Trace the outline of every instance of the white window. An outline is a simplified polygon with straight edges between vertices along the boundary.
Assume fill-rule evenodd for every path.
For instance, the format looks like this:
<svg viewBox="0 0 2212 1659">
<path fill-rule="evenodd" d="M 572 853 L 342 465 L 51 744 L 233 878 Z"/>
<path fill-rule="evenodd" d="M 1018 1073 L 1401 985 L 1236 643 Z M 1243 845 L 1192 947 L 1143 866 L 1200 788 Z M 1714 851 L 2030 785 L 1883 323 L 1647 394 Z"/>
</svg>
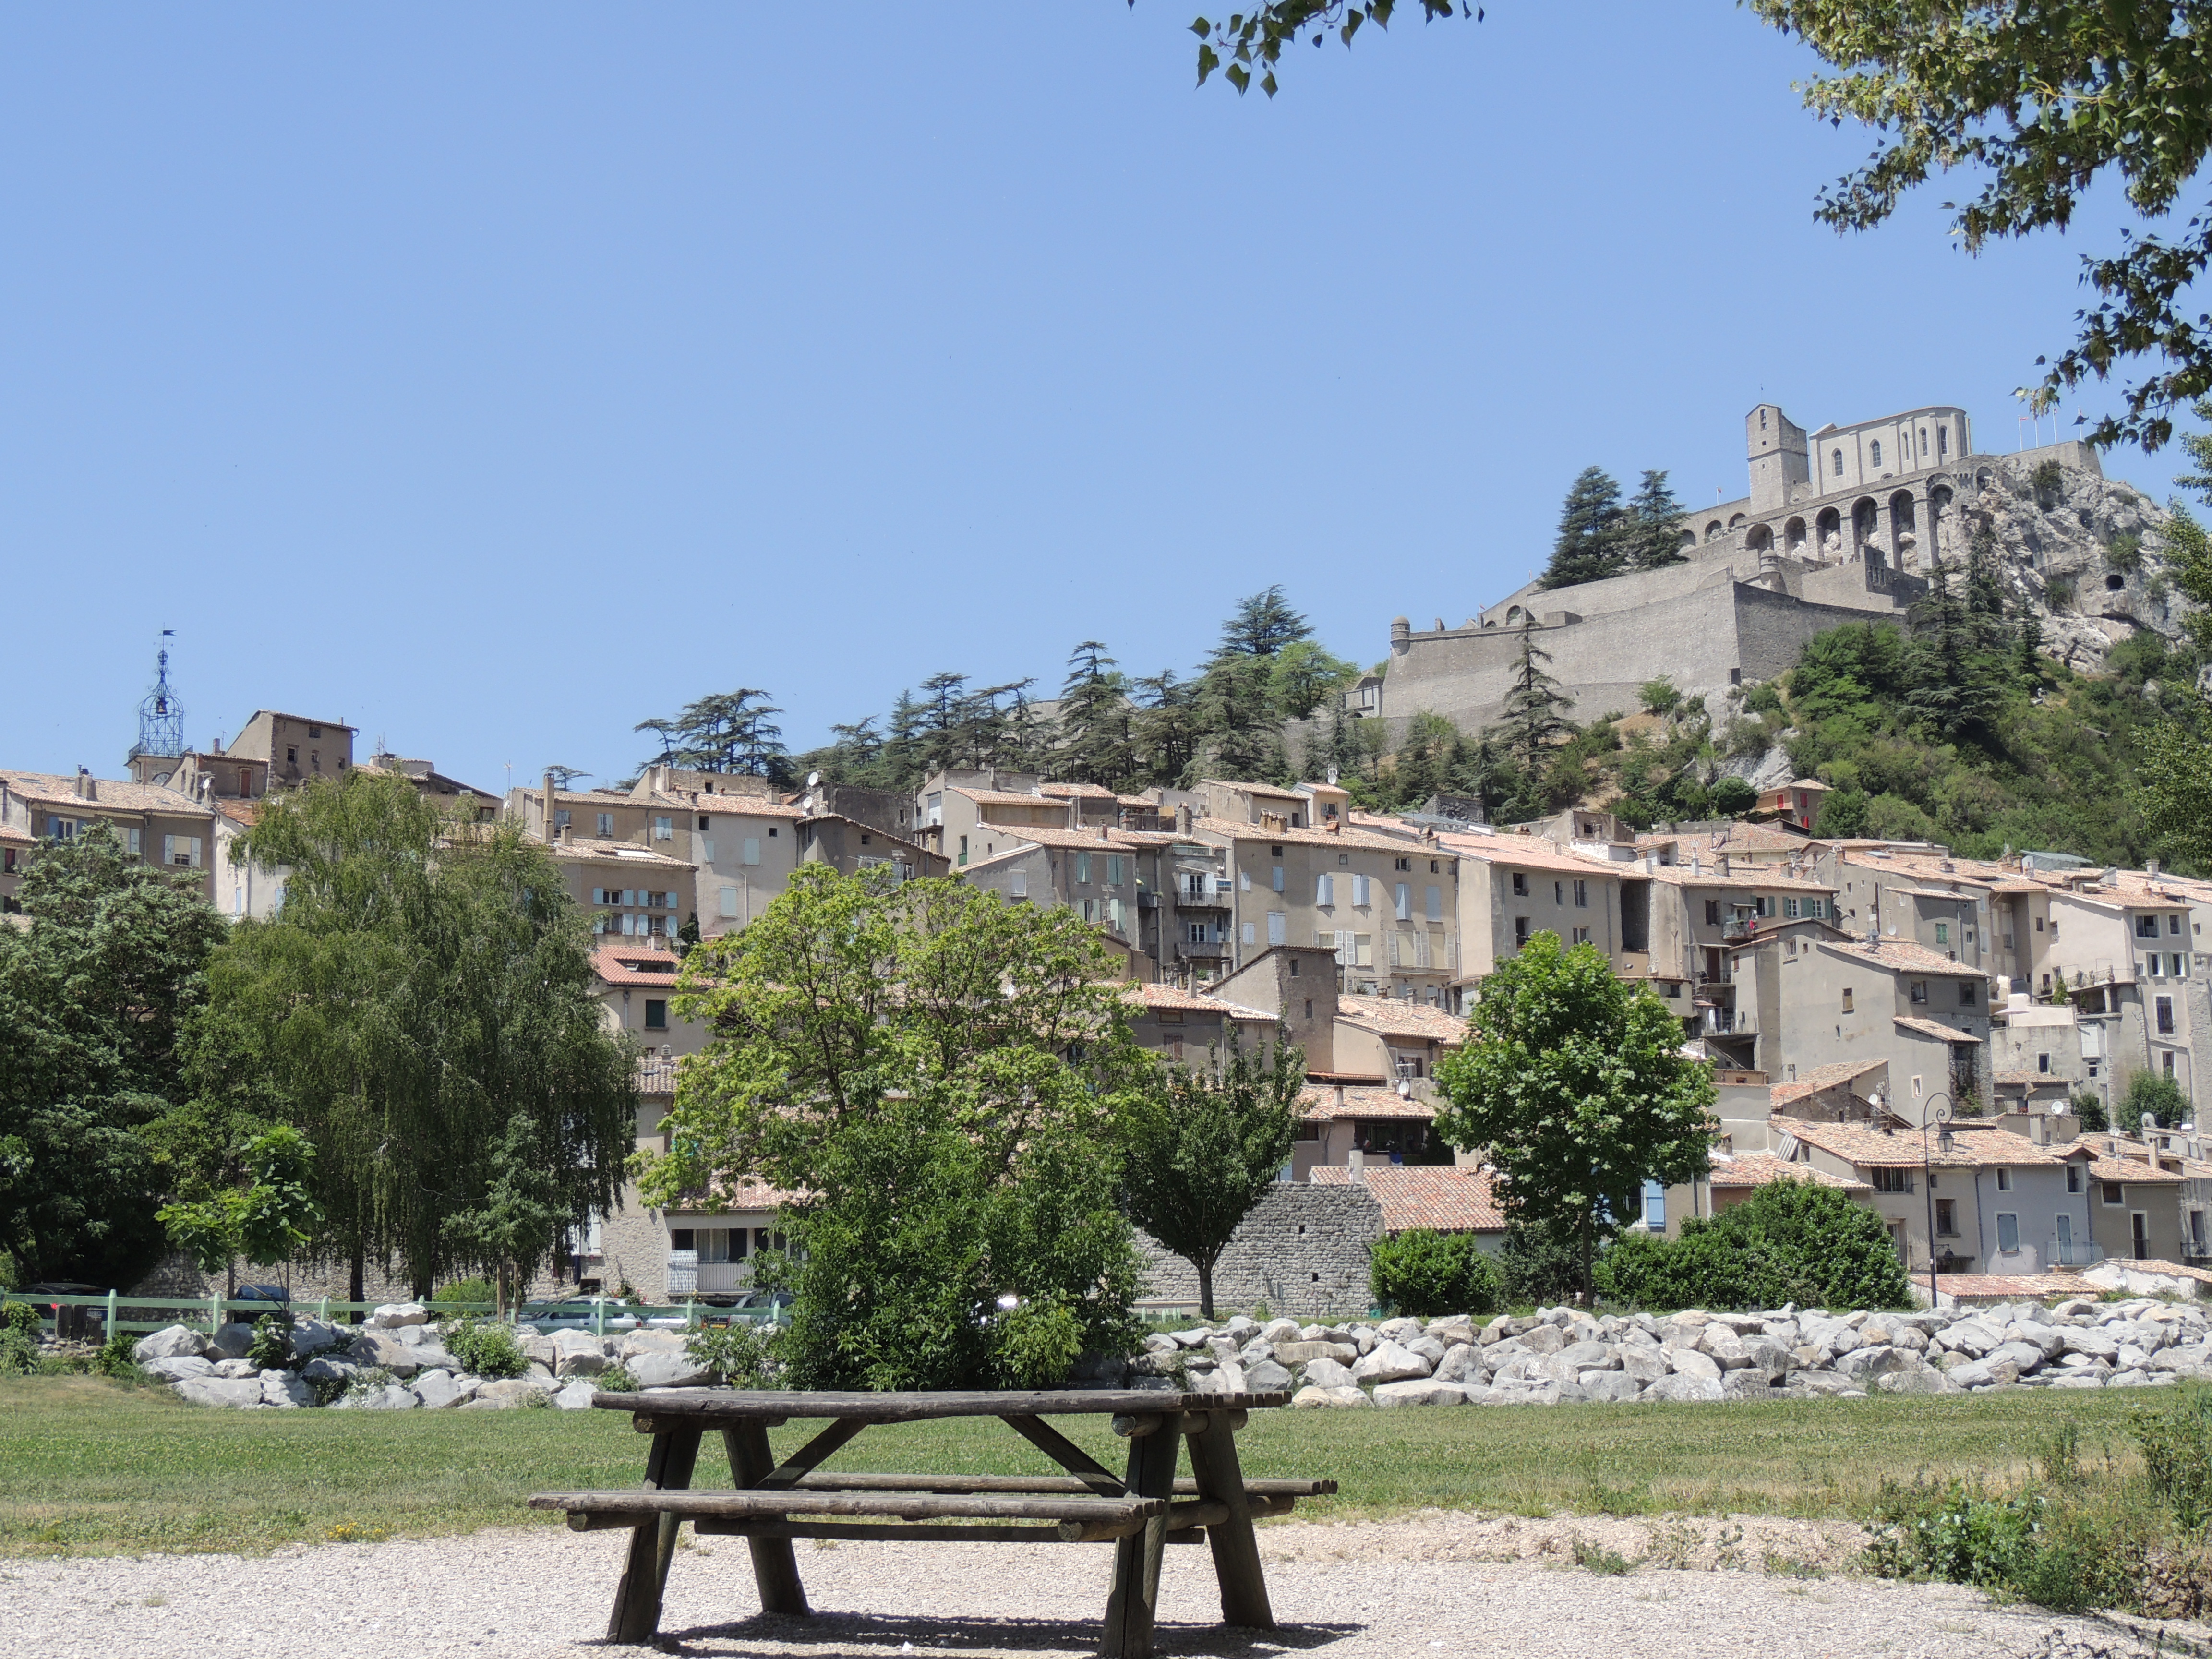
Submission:
<svg viewBox="0 0 2212 1659">
<path fill-rule="evenodd" d="M 1370 903 L 1370 878 L 1364 874 L 1355 874 L 1352 878 L 1352 904 L 1358 908 L 1367 908 Z"/>
<path fill-rule="evenodd" d="M 234 916 L 242 915 L 244 911 L 244 901 L 242 883 L 234 886 Z"/>
<path fill-rule="evenodd" d="M 134 858 L 143 857 L 143 839 L 144 831 L 138 828 L 125 828 L 120 831 L 126 851 Z"/>
<path fill-rule="evenodd" d="M 1107 901 L 1109 927 L 1116 933 L 1124 930 L 1123 900 L 1118 896 L 1113 896 Z"/>
<path fill-rule="evenodd" d="M 161 862 L 166 866 L 196 868 L 200 866 L 202 839 L 195 836 L 164 836 Z"/>
<path fill-rule="evenodd" d="M 1074 880 L 1079 884 L 1088 884 L 1091 878 L 1091 854 L 1079 852 L 1076 854 Z"/>
<path fill-rule="evenodd" d="M 1590 929 L 1587 927 L 1575 927 L 1572 931 L 1572 938 L 1571 943 L 1577 945 L 1589 944 L 1591 937 Z"/>
<path fill-rule="evenodd" d="M 2017 1252 L 2020 1247 L 2018 1216 L 2014 1213 L 1999 1212 L 1996 1216 L 1996 1234 L 1997 1248 L 2000 1253 L 2011 1254 Z"/>
<path fill-rule="evenodd" d="M 669 816 L 656 816 L 653 819 L 653 840 L 664 842 L 672 840 L 673 833 L 672 817 Z"/>
<path fill-rule="evenodd" d="M 1272 866 L 1271 880 L 1272 890 L 1279 893 L 1285 891 L 1285 881 L 1284 866 L 1279 863 Z"/>
<path fill-rule="evenodd" d="M 734 885 L 725 884 L 720 886 L 719 891 L 719 906 L 720 916 L 726 919 L 735 919 L 738 914 L 738 888 Z"/>
<path fill-rule="evenodd" d="M 746 866 L 758 866 L 761 862 L 761 844 L 758 837 L 744 837 L 741 842 L 741 862 Z"/>
<path fill-rule="evenodd" d="M 1283 945 L 1286 941 L 1286 914 L 1282 912 L 1269 912 L 1267 920 L 1267 943 L 1271 946 Z"/>
<path fill-rule="evenodd" d="M 597 814 L 597 834 L 599 838 L 612 838 L 614 822 L 612 812 L 602 811 Z"/>
<path fill-rule="evenodd" d="M 1028 894 L 1027 872 L 1025 869 L 1017 868 L 1010 872 L 1010 894 L 1016 897 L 1026 897 Z"/>
<path fill-rule="evenodd" d="M 1443 900 L 1442 889 L 1439 885 L 1430 884 L 1425 887 L 1425 916 L 1429 921 L 1441 921 L 1443 918 Z"/>
<path fill-rule="evenodd" d="M 1401 882 L 1395 884 L 1395 911 L 1397 921 L 1411 920 L 1411 884 Z"/>
<path fill-rule="evenodd" d="M 1334 878 L 1331 873 L 1324 872 L 1317 875 L 1315 903 L 1321 908 L 1332 908 L 1334 904 Z"/>
<path fill-rule="evenodd" d="M 1796 919 L 1799 917 L 1801 902 L 1798 898 L 1791 896 L 1784 896 L 1782 901 L 1782 915 L 1784 919 Z"/>
<path fill-rule="evenodd" d="M 1186 938 L 1188 944 L 1203 945 L 1208 943 L 1208 924 L 1203 921 L 1190 921 L 1186 923 Z M 1085 901 L 1086 909 L 1090 902 Z"/>
<path fill-rule="evenodd" d="M 58 841 L 66 841 L 75 839 L 78 828 L 77 821 L 50 816 L 47 820 L 47 834 L 50 838 Z"/>
</svg>

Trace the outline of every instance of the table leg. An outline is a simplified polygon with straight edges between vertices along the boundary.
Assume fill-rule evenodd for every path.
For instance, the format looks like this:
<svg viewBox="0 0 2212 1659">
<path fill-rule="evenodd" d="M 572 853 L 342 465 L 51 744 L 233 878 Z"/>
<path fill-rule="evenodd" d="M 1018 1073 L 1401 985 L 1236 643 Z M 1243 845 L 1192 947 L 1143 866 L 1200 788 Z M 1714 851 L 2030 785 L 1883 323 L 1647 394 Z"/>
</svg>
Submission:
<svg viewBox="0 0 2212 1659">
<path fill-rule="evenodd" d="M 1142 1531 L 1116 1540 L 1114 1575 L 1099 1650 L 1105 1659 L 1151 1659 L 1167 1516 L 1163 1513 L 1149 1521 Z M 1125 1488 L 1129 1496 L 1172 1499 L 1180 1440 L 1170 1419 L 1165 1419 L 1153 1432 L 1130 1440 Z"/>
<path fill-rule="evenodd" d="M 798 1570 L 793 1545 L 789 1539 L 748 1538 L 747 1541 L 763 1613 L 805 1617 L 811 1613 Z M 735 1486 L 743 1489 L 757 1486 L 775 1468 L 764 1425 L 747 1419 L 722 1431 Z"/>
<path fill-rule="evenodd" d="M 607 1629 L 610 1641 L 635 1644 L 649 1641 L 657 1632 L 666 1578 L 680 1522 L 677 1516 L 663 1515 L 633 1530 L 626 1564 Z M 647 1490 L 671 1491 L 689 1489 L 701 1440 L 701 1430 L 690 1426 L 654 1435 L 644 1484 Z"/>
<path fill-rule="evenodd" d="M 1206 1427 L 1188 1436 L 1194 1475 L 1200 1498 L 1224 1503 L 1231 1512 L 1224 1524 L 1206 1528 L 1221 1595 L 1224 1623 L 1237 1626 L 1272 1629 L 1273 1622 L 1231 1426 L 1226 1413 L 1206 1413 Z"/>
</svg>

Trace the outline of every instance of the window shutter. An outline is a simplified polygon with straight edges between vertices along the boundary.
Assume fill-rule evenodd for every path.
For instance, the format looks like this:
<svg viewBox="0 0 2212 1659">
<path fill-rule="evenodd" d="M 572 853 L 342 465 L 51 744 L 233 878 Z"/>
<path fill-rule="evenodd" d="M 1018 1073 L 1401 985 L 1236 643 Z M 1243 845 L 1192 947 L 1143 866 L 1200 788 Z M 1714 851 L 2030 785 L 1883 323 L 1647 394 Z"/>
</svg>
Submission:
<svg viewBox="0 0 2212 1659">
<path fill-rule="evenodd" d="M 1010 873 L 1010 890 L 1012 896 L 1026 897 L 1028 894 L 1027 871 L 1018 867 Z"/>
<path fill-rule="evenodd" d="M 760 842 L 758 837 L 744 837 L 742 842 L 742 862 L 747 866 L 757 866 L 761 862 Z"/>
<path fill-rule="evenodd" d="M 1333 875 L 1325 872 L 1316 876 L 1316 904 L 1320 907 L 1328 908 L 1333 906 Z"/>
<path fill-rule="evenodd" d="M 1282 912 L 1269 912 L 1267 917 L 1267 942 L 1270 946 L 1281 945 L 1286 942 L 1286 915 Z"/>
<path fill-rule="evenodd" d="M 1277 864 L 1272 866 L 1271 881 L 1272 890 L 1283 893 L 1285 890 L 1285 869 L 1282 865 Z"/>
<path fill-rule="evenodd" d="M 1401 921 L 1411 920 L 1411 884 L 1401 882 L 1396 884 L 1395 889 L 1395 901 L 1396 918 Z"/>
<path fill-rule="evenodd" d="M 720 888 L 720 913 L 722 917 L 732 919 L 738 915 L 738 889 L 733 885 L 724 885 Z"/>
<path fill-rule="evenodd" d="M 1443 918 L 1442 887 L 1436 884 L 1428 884 L 1425 889 L 1425 912 L 1427 921 L 1440 921 Z"/>
</svg>

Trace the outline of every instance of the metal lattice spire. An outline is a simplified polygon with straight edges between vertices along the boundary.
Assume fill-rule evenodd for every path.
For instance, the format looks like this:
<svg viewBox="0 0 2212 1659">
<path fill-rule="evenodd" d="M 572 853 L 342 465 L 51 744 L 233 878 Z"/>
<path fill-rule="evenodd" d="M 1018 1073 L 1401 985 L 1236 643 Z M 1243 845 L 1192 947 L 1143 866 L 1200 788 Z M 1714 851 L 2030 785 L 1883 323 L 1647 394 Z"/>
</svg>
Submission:
<svg viewBox="0 0 2212 1659">
<path fill-rule="evenodd" d="M 168 678 L 169 652 L 166 641 L 173 636 L 173 629 L 163 629 L 163 644 L 157 653 L 157 682 L 141 702 L 138 716 L 138 738 L 131 754 L 179 757 L 185 751 L 183 728 L 185 709 Z"/>
</svg>

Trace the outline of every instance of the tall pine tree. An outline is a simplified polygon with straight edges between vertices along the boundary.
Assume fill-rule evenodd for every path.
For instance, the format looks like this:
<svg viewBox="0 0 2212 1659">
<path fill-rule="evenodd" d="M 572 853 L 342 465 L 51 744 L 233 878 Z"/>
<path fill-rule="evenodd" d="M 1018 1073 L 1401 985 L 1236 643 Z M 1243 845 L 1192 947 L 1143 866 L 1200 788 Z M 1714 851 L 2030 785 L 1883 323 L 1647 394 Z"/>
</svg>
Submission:
<svg viewBox="0 0 2212 1659">
<path fill-rule="evenodd" d="M 1535 644 L 1533 631 L 1523 630 L 1513 672 L 1513 687 L 1504 704 L 1502 720 L 1508 754 L 1532 778 L 1541 771 L 1557 739 L 1572 732 L 1572 726 L 1564 712 L 1572 702 L 1544 666 L 1553 659 Z"/>
<path fill-rule="evenodd" d="M 1599 466 L 1586 467 L 1572 483 L 1564 503 L 1553 554 L 1539 585 L 1547 589 L 1596 580 L 1616 573 L 1621 562 L 1621 538 L 1626 514 L 1620 499 L 1620 485 Z"/>
<path fill-rule="evenodd" d="M 1686 562 L 1681 546 L 1684 512 L 1669 485 L 1666 471 L 1644 471 L 1638 494 L 1629 502 L 1621 540 L 1626 568 L 1650 569 Z"/>
</svg>

